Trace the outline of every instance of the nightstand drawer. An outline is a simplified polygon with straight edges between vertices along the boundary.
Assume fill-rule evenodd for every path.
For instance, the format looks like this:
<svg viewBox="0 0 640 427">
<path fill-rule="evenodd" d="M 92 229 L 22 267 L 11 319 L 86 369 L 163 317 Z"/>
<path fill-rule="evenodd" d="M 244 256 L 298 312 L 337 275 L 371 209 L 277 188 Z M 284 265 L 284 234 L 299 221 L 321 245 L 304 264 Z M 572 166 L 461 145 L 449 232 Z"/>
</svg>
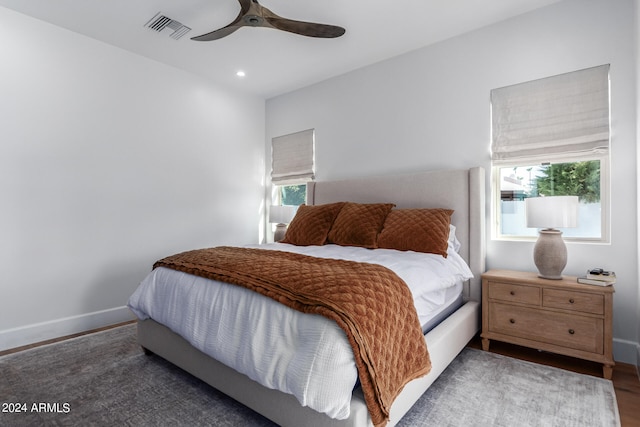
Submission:
<svg viewBox="0 0 640 427">
<path fill-rule="evenodd" d="M 541 303 L 541 288 L 534 286 L 528 286 L 497 282 L 491 282 L 489 289 L 489 298 L 491 299 L 509 302 L 528 304 L 539 306 Z"/>
<path fill-rule="evenodd" d="M 602 319 L 590 317 L 551 312 L 547 312 L 525 307 L 519 307 L 498 303 L 489 303 L 489 331 L 506 335 L 525 338 L 530 340 L 553 344 L 568 348 L 600 354 L 604 351 L 603 347 L 604 325 Z"/>
<path fill-rule="evenodd" d="M 543 307 L 555 308 L 587 313 L 598 314 L 600 315 L 604 313 L 604 296 L 601 294 L 594 294 L 560 290 L 556 289 L 543 289 Z"/>
</svg>

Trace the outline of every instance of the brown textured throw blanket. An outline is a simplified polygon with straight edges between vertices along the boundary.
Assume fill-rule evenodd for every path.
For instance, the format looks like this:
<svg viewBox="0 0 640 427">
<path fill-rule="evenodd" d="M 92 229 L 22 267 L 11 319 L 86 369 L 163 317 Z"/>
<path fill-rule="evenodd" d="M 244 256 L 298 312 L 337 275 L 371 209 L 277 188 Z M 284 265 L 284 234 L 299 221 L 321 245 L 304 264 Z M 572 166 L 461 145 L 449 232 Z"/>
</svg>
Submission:
<svg viewBox="0 0 640 427">
<path fill-rule="evenodd" d="M 239 285 L 260 293 L 301 312 L 323 315 L 335 321 L 345 331 L 353 350 L 366 403 L 374 425 L 378 426 L 387 424 L 391 405 L 406 383 L 428 373 L 431 367 L 430 359 L 409 288 L 395 273 L 383 266 L 335 259 L 324 259 L 287 252 L 233 247 L 217 247 L 186 252 L 165 258 L 155 263 L 154 268 L 161 266 L 212 279 Z"/>
</svg>

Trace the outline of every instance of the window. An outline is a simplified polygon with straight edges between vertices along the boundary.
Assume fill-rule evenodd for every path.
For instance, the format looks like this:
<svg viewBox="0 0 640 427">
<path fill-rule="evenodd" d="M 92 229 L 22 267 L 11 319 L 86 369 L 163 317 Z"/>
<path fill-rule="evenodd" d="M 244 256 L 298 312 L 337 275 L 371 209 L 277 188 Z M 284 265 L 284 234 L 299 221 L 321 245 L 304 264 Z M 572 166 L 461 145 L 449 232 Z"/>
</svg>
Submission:
<svg viewBox="0 0 640 427">
<path fill-rule="evenodd" d="M 563 236 L 568 239 L 605 242 L 609 240 L 608 225 L 609 205 L 608 201 L 609 169 L 609 65 L 592 68 L 498 89 L 491 91 L 492 134 L 493 210 L 494 214 L 493 229 L 494 238 L 524 238 L 537 236 L 537 230 L 526 227 L 524 201 L 527 197 L 570 195 L 579 196 L 578 228 L 563 229 Z"/>
<path fill-rule="evenodd" d="M 298 206 L 306 201 L 306 182 L 314 179 L 315 172 L 314 155 L 314 130 L 311 129 L 278 137 L 272 139 L 272 171 L 271 175 L 275 190 L 273 203 L 279 205 L 289 205 Z"/>
<path fill-rule="evenodd" d="M 288 185 L 278 186 L 279 192 L 280 204 L 285 205 L 298 206 L 306 202 L 306 182 L 305 184 L 293 185 Z"/>
<path fill-rule="evenodd" d="M 577 195 L 579 199 L 578 227 L 562 229 L 564 239 L 604 240 L 605 236 L 603 232 L 606 226 L 601 188 L 607 186 L 602 184 L 604 176 L 603 170 L 606 166 L 606 160 L 587 160 L 584 161 L 512 166 L 500 166 L 496 168 L 497 184 L 495 191 L 499 196 L 497 210 L 499 219 L 497 237 L 537 237 L 537 229 L 527 228 L 525 221 L 525 199 L 529 197 L 570 195 Z"/>
</svg>

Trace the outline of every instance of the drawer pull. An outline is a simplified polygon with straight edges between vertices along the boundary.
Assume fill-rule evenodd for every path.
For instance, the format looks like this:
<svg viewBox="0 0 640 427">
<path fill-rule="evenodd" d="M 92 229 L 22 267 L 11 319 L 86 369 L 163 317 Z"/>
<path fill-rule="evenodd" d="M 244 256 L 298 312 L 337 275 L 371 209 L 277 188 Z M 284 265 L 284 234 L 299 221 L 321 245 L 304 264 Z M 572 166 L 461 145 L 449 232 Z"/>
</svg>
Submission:
<svg viewBox="0 0 640 427">
<path fill-rule="evenodd" d="M 509 320 L 511 324 L 515 324 L 515 319 L 511 319 Z"/>
<path fill-rule="evenodd" d="M 572 298 L 568 301 L 572 304 L 574 304 L 574 302 L 575 302 L 573 298 Z"/>
<path fill-rule="evenodd" d="M 571 335 L 575 334 L 575 331 L 573 329 L 569 329 L 568 331 L 570 335 L 571 333 Z"/>
<path fill-rule="evenodd" d="M 510 291 L 510 295 L 513 296 L 515 295 L 515 292 L 514 291 Z"/>
</svg>

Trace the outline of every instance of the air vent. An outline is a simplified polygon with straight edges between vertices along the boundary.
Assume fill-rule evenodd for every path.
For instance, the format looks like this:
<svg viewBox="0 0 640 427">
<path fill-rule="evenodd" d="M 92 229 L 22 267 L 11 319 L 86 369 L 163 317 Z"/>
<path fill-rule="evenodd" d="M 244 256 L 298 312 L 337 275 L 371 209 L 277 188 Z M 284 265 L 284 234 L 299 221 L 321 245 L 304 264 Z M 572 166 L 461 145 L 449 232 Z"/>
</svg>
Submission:
<svg viewBox="0 0 640 427">
<path fill-rule="evenodd" d="M 191 29 L 183 24 L 168 17 L 163 15 L 161 12 L 159 12 L 145 24 L 145 27 L 160 33 L 161 32 L 170 33 L 169 36 L 174 39 L 178 40 L 179 39 L 190 31 Z"/>
</svg>

